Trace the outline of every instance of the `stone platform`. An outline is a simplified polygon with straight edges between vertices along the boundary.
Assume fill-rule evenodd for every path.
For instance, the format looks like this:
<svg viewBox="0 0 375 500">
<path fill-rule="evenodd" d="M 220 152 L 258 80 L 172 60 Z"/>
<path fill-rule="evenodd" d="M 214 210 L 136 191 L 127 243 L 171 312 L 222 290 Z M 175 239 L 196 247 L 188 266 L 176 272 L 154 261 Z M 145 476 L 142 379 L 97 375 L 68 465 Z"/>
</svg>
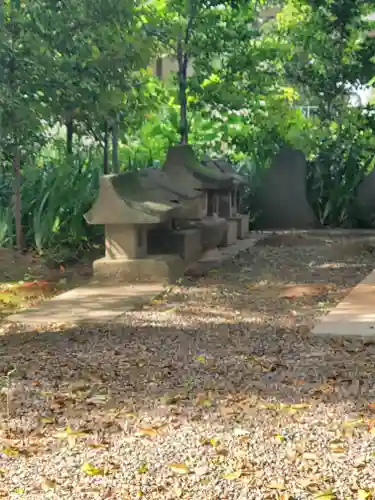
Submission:
<svg viewBox="0 0 375 500">
<path fill-rule="evenodd" d="M 53 324 L 74 324 L 96 322 L 107 322 L 127 311 L 150 302 L 154 298 L 163 292 L 166 288 L 161 284 L 135 284 L 123 286 L 91 286 L 79 287 L 59 295 L 37 307 L 28 309 L 12 315 L 6 319 L 12 322 L 16 322 L 31 326 Z"/>
<path fill-rule="evenodd" d="M 354 337 L 375 337 L 375 269 L 341 301 L 334 309 L 321 319 L 312 331 L 313 335 L 339 336 Z"/>
</svg>

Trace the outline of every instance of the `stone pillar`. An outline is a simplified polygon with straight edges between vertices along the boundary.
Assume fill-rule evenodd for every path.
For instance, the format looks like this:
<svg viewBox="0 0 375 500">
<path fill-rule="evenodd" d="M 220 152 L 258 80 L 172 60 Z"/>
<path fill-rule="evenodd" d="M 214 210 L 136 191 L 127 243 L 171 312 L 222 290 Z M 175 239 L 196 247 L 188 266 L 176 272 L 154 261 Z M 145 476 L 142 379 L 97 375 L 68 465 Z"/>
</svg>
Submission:
<svg viewBox="0 0 375 500">
<path fill-rule="evenodd" d="M 206 215 L 209 216 L 213 216 L 213 215 L 215 212 L 216 206 L 215 193 L 211 190 L 210 189 L 207 193 L 207 210 Z"/>
<path fill-rule="evenodd" d="M 111 224 L 105 226 L 105 241 L 106 259 L 141 259 L 147 257 L 147 229 L 142 225 L 117 225 Z"/>
<path fill-rule="evenodd" d="M 241 196 L 242 194 L 240 189 L 238 188 L 237 187 L 236 194 L 236 207 L 237 213 L 241 213 Z"/>
<path fill-rule="evenodd" d="M 230 218 L 232 215 L 232 198 L 231 193 L 227 192 L 219 195 L 219 215 L 222 217 L 226 218 Z"/>
</svg>

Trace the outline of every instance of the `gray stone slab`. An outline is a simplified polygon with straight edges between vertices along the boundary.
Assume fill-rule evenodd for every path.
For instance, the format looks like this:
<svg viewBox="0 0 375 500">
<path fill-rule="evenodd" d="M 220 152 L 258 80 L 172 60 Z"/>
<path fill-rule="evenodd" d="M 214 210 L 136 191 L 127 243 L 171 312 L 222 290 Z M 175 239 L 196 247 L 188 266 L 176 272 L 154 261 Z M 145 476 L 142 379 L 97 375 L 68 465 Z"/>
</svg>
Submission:
<svg viewBox="0 0 375 500">
<path fill-rule="evenodd" d="M 31 326 L 56 323 L 61 324 L 75 324 L 89 322 L 107 322 L 137 306 L 147 303 L 165 290 L 163 284 L 136 284 L 123 286 L 91 286 L 79 287 L 59 295 L 37 307 L 28 309 L 12 315 L 6 319 L 12 322 L 16 322 Z"/>
<path fill-rule="evenodd" d="M 235 244 L 222 248 L 216 253 L 212 253 L 212 259 L 208 256 L 204 257 L 199 261 L 191 265 L 185 272 L 186 275 L 197 276 L 203 275 L 208 272 L 211 268 L 215 268 L 225 261 L 233 258 L 240 253 L 248 250 L 258 242 L 271 234 L 267 232 L 261 232 L 253 231 L 255 232 L 250 232 L 246 239 L 238 240 Z"/>
<path fill-rule="evenodd" d="M 252 198 L 252 210 L 258 213 L 257 220 L 258 227 L 265 229 L 308 229 L 318 227 L 319 224 L 311 207 L 308 201 L 306 190 L 307 168 L 306 158 L 303 153 L 286 147 L 281 150 L 274 158 L 271 166 L 264 171 L 261 181 Z"/>
<path fill-rule="evenodd" d="M 330 312 L 320 320 L 312 331 L 312 335 L 317 335 L 355 337 L 375 337 L 375 269 L 358 285 Z"/>
</svg>

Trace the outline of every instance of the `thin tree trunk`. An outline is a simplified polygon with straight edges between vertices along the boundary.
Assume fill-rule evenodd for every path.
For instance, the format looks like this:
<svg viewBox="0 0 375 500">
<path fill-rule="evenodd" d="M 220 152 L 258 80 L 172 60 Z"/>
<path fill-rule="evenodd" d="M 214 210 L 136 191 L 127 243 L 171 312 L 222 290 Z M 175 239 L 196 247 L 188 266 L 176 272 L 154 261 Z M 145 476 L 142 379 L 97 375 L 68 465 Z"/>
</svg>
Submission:
<svg viewBox="0 0 375 500">
<path fill-rule="evenodd" d="M 108 124 L 108 120 L 105 120 L 104 125 L 104 135 L 103 156 L 103 172 L 106 176 L 109 172 L 109 137 Z"/>
<path fill-rule="evenodd" d="M 161 81 L 163 77 L 163 62 L 162 58 L 157 58 L 156 63 L 156 75 Z"/>
<path fill-rule="evenodd" d="M 20 152 L 18 146 L 15 150 L 13 158 L 14 184 L 14 213 L 15 219 L 16 241 L 16 246 L 19 251 L 23 250 L 24 239 L 23 236 L 22 217 L 21 194 L 21 174 L 20 169 L 21 157 Z"/>
<path fill-rule="evenodd" d="M 183 50 L 183 46 L 182 41 L 179 41 L 177 50 L 178 70 L 179 97 L 180 113 L 180 121 L 179 125 L 180 143 L 183 144 L 188 144 L 188 137 L 189 131 L 188 127 L 187 110 L 187 74 L 188 56 Z"/>
<path fill-rule="evenodd" d="M 116 118 L 113 122 L 112 131 L 112 172 L 115 173 L 119 173 L 120 167 L 119 169 L 118 148 L 118 136 L 119 128 L 118 121 L 118 117 L 116 114 Z"/>
<path fill-rule="evenodd" d="M 72 156 L 73 152 L 73 141 L 74 129 L 74 125 L 73 118 L 69 118 L 66 122 L 67 139 L 66 143 L 67 149 L 67 154 Z"/>
</svg>

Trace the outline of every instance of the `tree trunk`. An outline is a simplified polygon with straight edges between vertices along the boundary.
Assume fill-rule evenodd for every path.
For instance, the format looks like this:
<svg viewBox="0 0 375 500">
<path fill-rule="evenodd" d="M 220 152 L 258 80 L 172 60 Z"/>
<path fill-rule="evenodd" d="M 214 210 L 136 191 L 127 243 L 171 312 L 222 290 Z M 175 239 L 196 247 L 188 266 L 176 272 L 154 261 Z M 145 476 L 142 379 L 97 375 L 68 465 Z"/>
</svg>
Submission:
<svg viewBox="0 0 375 500">
<path fill-rule="evenodd" d="M 73 118 L 69 118 L 66 122 L 67 140 L 66 144 L 67 148 L 67 154 L 72 156 L 73 152 L 73 141 L 74 129 L 74 125 Z"/>
<path fill-rule="evenodd" d="M 104 134 L 103 155 L 103 172 L 106 176 L 109 172 L 109 137 L 108 124 L 108 120 L 105 120 L 104 125 Z"/>
<path fill-rule="evenodd" d="M 179 41 L 177 50 L 178 70 L 179 97 L 180 113 L 180 121 L 179 125 L 180 143 L 183 144 L 188 144 L 188 135 L 189 131 L 188 127 L 187 110 L 187 74 L 188 56 L 183 50 L 183 45 L 181 41 Z"/>
<path fill-rule="evenodd" d="M 22 221 L 21 190 L 21 173 L 20 169 L 21 157 L 18 147 L 15 150 L 13 158 L 14 184 L 14 213 L 15 219 L 16 241 L 16 246 L 18 250 L 22 251 L 24 242 L 23 233 Z"/>
<path fill-rule="evenodd" d="M 119 128 L 118 121 L 118 117 L 116 114 L 116 118 L 113 122 L 112 131 L 112 172 L 115 173 L 119 173 L 120 167 L 119 169 L 118 150 L 118 136 Z"/>
<path fill-rule="evenodd" d="M 156 75 L 161 81 L 163 77 L 163 62 L 162 58 L 157 58 L 156 63 Z"/>
</svg>

